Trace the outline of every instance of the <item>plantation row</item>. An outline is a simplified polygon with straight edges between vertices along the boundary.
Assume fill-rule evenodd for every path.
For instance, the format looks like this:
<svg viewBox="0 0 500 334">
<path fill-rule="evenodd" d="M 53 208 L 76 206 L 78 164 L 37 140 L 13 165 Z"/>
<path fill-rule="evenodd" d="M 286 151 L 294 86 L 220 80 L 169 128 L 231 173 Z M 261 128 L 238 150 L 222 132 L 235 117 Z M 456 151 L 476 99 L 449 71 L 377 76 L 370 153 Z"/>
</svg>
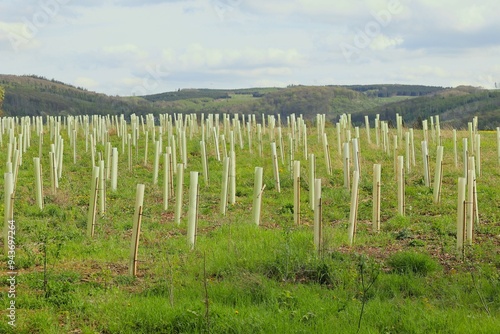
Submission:
<svg viewBox="0 0 500 334">
<path fill-rule="evenodd" d="M 255 115 L 165 115 L 155 119 L 151 114 L 144 118 L 132 115 L 129 123 L 119 116 L 90 116 L 1 118 L 1 155 L 6 167 L 4 178 L 4 252 L 21 280 L 33 273 L 43 273 L 43 285 L 33 289 L 50 301 L 51 292 L 64 301 L 54 303 L 59 308 L 67 304 L 57 284 L 51 287 L 49 276 L 74 266 L 77 273 L 91 277 L 96 273 L 86 268 L 97 258 L 107 263 L 111 280 L 139 277 L 149 284 L 155 285 L 155 268 L 183 266 L 181 253 L 214 247 L 210 241 L 213 234 L 230 232 L 221 239 L 229 241 L 229 250 L 264 232 L 249 231 L 244 239 L 232 240 L 231 232 L 241 223 L 264 230 L 283 230 L 289 263 L 293 252 L 305 252 L 322 261 L 343 248 L 355 252 L 357 246 L 379 245 L 385 233 L 399 224 L 407 226 L 397 231 L 403 241 L 408 230 L 416 230 L 425 217 L 444 217 L 443 227 L 455 241 L 450 251 L 458 259 L 464 259 L 468 248 L 476 242 L 475 231 L 480 233 L 479 243 L 485 242 L 484 237 L 495 238 L 499 194 L 493 184 L 498 184 L 500 160 L 500 131 L 478 133 L 478 118 L 472 119 L 467 130 L 441 130 L 438 116 L 423 121 L 422 130 L 407 129 L 398 115 L 395 128 L 390 128 L 385 120 L 365 118 L 366 126 L 360 129 L 351 125 L 350 115 L 342 115 L 335 125 L 327 124 L 324 115 L 318 115 L 313 125 L 292 114 L 287 120 L 263 115 L 259 123 Z M 205 296 L 204 316 L 195 317 L 203 330 L 210 331 L 210 305 L 206 283 L 210 281 L 203 253 L 203 277 Z M 432 253 L 435 245 L 425 234 L 411 238 L 415 244 L 424 243 L 425 252 Z M 168 246 L 167 263 L 156 264 L 158 252 Z M 299 235 L 308 241 L 297 249 L 289 249 Z M 282 274 L 286 281 L 290 280 L 288 263 Z M 277 251 L 265 244 L 256 246 L 272 253 Z M 16 230 L 15 243 L 9 238 L 9 230 Z M 173 307 L 173 292 L 169 290 L 170 302 Z M 171 274 L 170 289 L 176 285 Z M 30 307 L 21 303 L 21 311 Z M 169 257 L 179 262 L 173 266 Z"/>
</svg>

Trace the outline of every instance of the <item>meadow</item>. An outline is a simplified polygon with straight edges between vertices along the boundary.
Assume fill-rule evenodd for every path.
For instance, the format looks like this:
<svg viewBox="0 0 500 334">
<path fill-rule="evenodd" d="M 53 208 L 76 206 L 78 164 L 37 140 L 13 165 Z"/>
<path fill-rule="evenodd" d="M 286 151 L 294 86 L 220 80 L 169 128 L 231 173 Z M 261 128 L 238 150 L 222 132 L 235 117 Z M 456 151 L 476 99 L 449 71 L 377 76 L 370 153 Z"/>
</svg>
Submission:
<svg viewBox="0 0 500 334">
<path fill-rule="evenodd" d="M 405 156 L 404 135 L 394 150 L 393 136 L 398 134 L 397 128 L 388 128 L 388 150 L 384 152 L 382 136 L 376 144 L 374 124 L 371 119 L 370 143 L 364 125 L 359 128 L 360 172 L 356 235 L 351 245 L 348 235 L 352 191 L 344 186 L 344 161 L 337 147 L 338 133 L 335 124 L 325 123 L 332 169 L 328 174 L 318 120 L 304 121 L 300 117 L 281 120 L 282 144 L 277 139 L 279 122 L 272 128 L 268 117 L 234 126 L 233 115 L 220 115 L 220 122 L 198 115 L 197 119 L 178 122 L 163 116 L 161 121 L 130 122 L 126 127 L 119 118 L 96 116 L 51 118 L 42 125 L 33 118 L 26 127 L 23 119 L 2 118 L 2 143 L 0 159 L 4 167 L 9 159 L 8 142 L 30 133 L 18 172 L 13 201 L 13 219 L 15 223 L 15 269 L 8 268 L 8 255 L 3 254 L 0 298 L 2 307 L 1 333 L 496 333 L 500 327 L 500 166 L 497 132 L 481 130 L 480 171 L 477 176 L 477 217 L 472 244 L 457 249 L 457 180 L 464 175 L 463 138 L 471 138 L 469 129 L 457 129 L 458 160 L 455 166 L 452 129 L 428 129 L 430 175 L 434 181 L 437 145 L 444 146 L 442 189 L 439 204 L 433 201 L 433 184 L 425 186 L 421 145 L 425 132 L 414 128 L 415 162 L 405 174 L 405 215 L 399 214 L 394 162 L 397 155 Z M 175 191 L 164 211 L 163 192 L 163 159 L 160 159 L 158 183 L 154 184 L 155 158 L 154 139 L 162 141 L 163 152 L 176 141 L 176 161 L 182 162 L 180 131 L 186 131 L 186 150 L 181 224 L 174 222 Z M 110 179 L 106 177 L 106 212 L 97 209 L 94 236 L 87 235 L 92 170 L 101 156 L 108 166 L 107 143 L 118 149 L 118 175 L 116 192 L 111 190 Z M 316 177 L 322 181 L 322 234 L 319 250 L 313 239 L 314 212 L 309 204 L 309 153 L 316 155 Z M 220 213 L 224 155 L 229 151 L 230 130 L 235 134 L 236 176 L 235 203 L 228 203 L 225 215 Z M 129 261 L 137 183 L 145 185 L 136 277 L 129 273 Z M 190 171 L 199 171 L 196 244 L 192 248 L 187 241 Z M 372 229 L 373 164 L 382 164 L 380 232 Z M 57 190 L 52 190 L 49 152 L 59 134 L 64 142 L 62 169 Z M 260 225 L 253 223 L 254 167 L 264 167 Z M 295 222 L 294 183 L 290 157 L 293 151 L 293 160 L 300 161 L 300 222 Z M 42 168 L 43 210 L 36 203 L 34 158 L 39 156 Z M 279 154 L 280 192 L 276 191 L 270 142 L 277 140 Z M 342 123 L 341 143 L 357 136 L 354 125 Z M 200 142 L 205 139 L 209 180 L 204 180 Z M 11 271 L 16 271 L 15 298 L 9 297 Z M 9 305 L 15 300 L 15 328 L 9 322 Z M 130 141 L 130 162 L 126 139 L 129 134 L 136 137 L 135 147 Z M 307 153 L 303 136 L 296 124 L 307 128 Z M 217 151 L 212 124 L 216 129 L 219 141 Z M 242 147 L 235 131 L 240 128 Z M 175 174 L 172 189 L 178 187 Z"/>
</svg>

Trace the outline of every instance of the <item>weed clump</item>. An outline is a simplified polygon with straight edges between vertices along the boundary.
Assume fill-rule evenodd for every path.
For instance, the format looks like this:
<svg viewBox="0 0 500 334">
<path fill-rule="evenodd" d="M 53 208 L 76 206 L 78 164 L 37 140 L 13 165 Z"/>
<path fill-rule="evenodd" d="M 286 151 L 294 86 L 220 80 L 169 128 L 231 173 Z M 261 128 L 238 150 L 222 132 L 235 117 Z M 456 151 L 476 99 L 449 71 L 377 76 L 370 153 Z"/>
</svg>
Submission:
<svg viewBox="0 0 500 334">
<path fill-rule="evenodd" d="M 414 274 L 420 276 L 426 276 L 430 273 L 438 269 L 438 265 L 429 255 L 421 253 L 411 252 L 402 252 L 392 255 L 387 261 L 387 263 L 393 272 L 401 274 Z"/>
</svg>

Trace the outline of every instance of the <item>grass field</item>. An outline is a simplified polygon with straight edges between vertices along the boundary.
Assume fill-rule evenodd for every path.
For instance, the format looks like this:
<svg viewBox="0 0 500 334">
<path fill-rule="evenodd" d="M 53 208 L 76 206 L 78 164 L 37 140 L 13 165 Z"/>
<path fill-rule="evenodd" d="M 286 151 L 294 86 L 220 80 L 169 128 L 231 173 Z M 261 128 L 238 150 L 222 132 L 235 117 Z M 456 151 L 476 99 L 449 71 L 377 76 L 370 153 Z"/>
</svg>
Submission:
<svg viewBox="0 0 500 334">
<path fill-rule="evenodd" d="M 222 164 L 216 157 L 213 139 L 207 138 L 210 183 L 206 188 L 201 173 L 200 126 L 187 139 L 188 162 L 184 175 L 183 215 L 179 226 L 174 223 L 175 198 L 170 201 L 168 211 L 163 210 L 161 176 L 157 185 L 153 184 L 154 148 L 150 129 L 147 164 L 144 165 L 145 136 L 140 127 L 137 147 L 133 149 L 133 170 L 129 171 L 126 151 L 122 152 L 122 141 L 115 128 L 109 128 L 109 141 L 119 150 L 118 189 L 112 193 L 107 179 L 106 212 L 98 214 L 95 236 L 91 238 L 86 235 L 92 167 L 91 152 L 87 151 L 83 126 L 78 129 L 77 164 L 73 163 L 72 150 L 64 123 L 59 131 L 65 141 L 63 171 L 56 194 L 51 194 L 48 153 L 52 140 L 46 123 L 42 149 L 44 209 L 40 211 L 35 202 L 33 157 L 37 157 L 40 138 L 32 131 L 31 145 L 23 155 L 17 181 L 14 205 L 14 219 L 16 223 L 15 288 L 15 327 L 9 326 L 8 309 L 10 304 L 7 257 L 3 256 L 0 298 L 3 309 L 0 333 L 11 333 L 496 333 L 500 327 L 500 171 L 496 132 L 481 132 L 481 174 L 477 179 L 479 222 L 475 224 L 473 245 L 465 247 L 465 257 L 456 247 L 457 181 L 462 174 L 462 138 L 469 137 L 468 131 L 458 131 L 458 164 L 455 168 L 451 130 L 441 130 L 444 158 L 441 202 L 434 205 L 432 188 L 424 186 L 420 145 L 423 135 L 422 130 L 415 130 L 416 163 L 406 175 L 406 216 L 398 215 L 392 144 L 388 154 L 375 145 L 375 132 L 371 131 L 372 144 L 368 144 L 364 127 L 360 130 L 361 166 L 357 233 L 353 246 L 349 244 L 347 234 L 351 194 L 343 185 L 342 159 L 338 152 L 335 126 L 326 125 L 334 173 L 327 175 L 322 145 L 318 140 L 315 124 L 308 127 L 308 152 L 316 155 L 316 176 L 322 179 L 323 220 L 323 248 L 319 255 L 313 244 L 313 213 L 308 204 L 308 163 L 300 144 L 295 151 L 295 160 L 301 160 L 301 223 L 296 225 L 293 218 L 293 184 L 289 168 L 288 126 L 283 124 L 284 165 L 279 158 L 281 193 L 275 192 L 268 128 L 263 135 L 263 155 L 259 156 L 255 130 L 250 153 L 245 130 L 243 134 L 244 148 L 236 144 L 236 203 L 229 206 L 225 217 L 219 213 L 222 172 Z M 127 271 L 131 240 L 136 186 L 139 182 L 146 185 L 139 249 L 138 276 L 133 278 Z M 200 171 L 198 223 L 196 247 L 191 251 L 186 239 L 189 171 Z M 372 232 L 372 165 L 382 163 L 381 232 Z M 254 170 L 256 166 L 264 167 L 264 193 L 260 226 L 251 223 Z M 429 140 L 431 175 L 434 179 L 437 140 Z M 7 131 L 3 136 L 0 160 L 5 167 L 9 137 Z M 401 138 L 397 155 L 405 155 Z M 104 152 L 104 145 L 97 143 L 96 152 Z M 165 133 L 162 138 L 164 148 L 168 142 Z M 391 140 L 397 129 L 389 129 Z"/>
</svg>

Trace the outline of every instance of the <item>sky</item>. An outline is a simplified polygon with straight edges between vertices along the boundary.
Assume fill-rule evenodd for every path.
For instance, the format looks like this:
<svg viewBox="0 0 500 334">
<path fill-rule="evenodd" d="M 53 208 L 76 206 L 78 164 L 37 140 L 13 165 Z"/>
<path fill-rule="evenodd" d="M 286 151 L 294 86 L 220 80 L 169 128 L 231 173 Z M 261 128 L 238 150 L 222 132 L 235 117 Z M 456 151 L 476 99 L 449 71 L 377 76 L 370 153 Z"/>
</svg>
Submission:
<svg viewBox="0 0 500 334">
<path fill-rule="evenodd" d="M 500 0 L 465 1 L 459 0 L 245 0 L 0 0 L 0 73 L 22 75 L 33 74 L 60 81 L 100 93 L 124 96 L 152 94 L 186 88 L 215 88 L 282 87 L 290 85 L 417 84 L 451 87 L 466 85 L 494 88 L 496 82 L 500 83 Z"/>
</svg>

